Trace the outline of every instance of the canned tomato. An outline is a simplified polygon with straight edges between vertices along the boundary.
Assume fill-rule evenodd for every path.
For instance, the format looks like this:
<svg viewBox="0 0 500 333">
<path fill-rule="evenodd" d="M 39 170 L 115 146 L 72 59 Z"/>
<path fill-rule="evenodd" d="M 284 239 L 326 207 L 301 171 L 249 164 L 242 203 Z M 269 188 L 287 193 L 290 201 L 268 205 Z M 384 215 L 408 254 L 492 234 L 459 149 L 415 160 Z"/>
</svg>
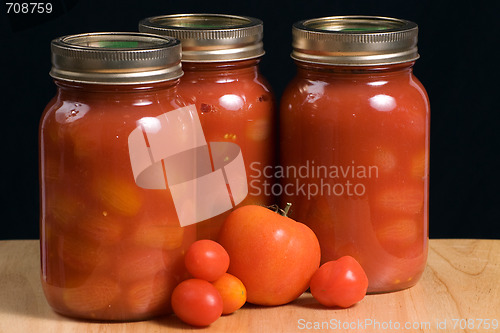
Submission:
<svg viewBox="0 0 500 333">
<path fill-rule="evenodd" d="M 413 65 L 419 56 L 417 52 L 417 25 L 410 21 L 381 17 L 357 16 L 319 18 L 301 21 L 293 25 L 293 58 L 297 66 L 297 74 L 285 90 L 280 109 L 281 152 L 283 201 L 293 203 L 292 218 L 305 223 L 315 231 L 320 241 L 323 262 L 350 255 L 356 258 L 366 271 L 369 281 L 368 292 L 387 292 L 406 288 L 415 284 L 423 272 L 426 261 L 428 244 L 429 135 L 430 113 L 428 97 L 424 88 L 412 72 Z"/>
<path fill-rule="evenodd" d="M 263 169 L 274 164 L 276 155 L 275 124 L 275 99 L 268 83 L 259 70 L 259 63 L 264 54 L 263 41 L 263 21 L 252 17 L 218 14 L 177 14 L 152 17 L 142 20 L 139 24 L 139 31 L 175 37 L 182 42 L 182 62 L 184 73 L 179 85 L 179 94 L 188 102 L 196 106 L 207 141 L 226 142 L 236 144 L 241 150 L 247 181 L 247 194 L 244 200 L 235 200 L 234 205 L 257 204 L 268 205 L 273 203 L 273 197 L 267 189 L 273 182 L 273 178 L 266 178 Z M 198 237 L 216 239 L 219 230 L 229 211 L 198 224 Z M 232 198 L 236 199 L 240 196 L 241 188 L 231 188 Z"/>
<path fill-rule="evenodd" d="M 195 225 L 181 226 L 170 186 L 177 171 L 169 171 L 166 166 L 173 164 L 172 158 L 178 150 L 193 147 L 193 133 L 197 133 L 196 110 L 184 103 L 177 93 L 177 85 L 182 74 L 180 41 L 171 38 L 135 33 L 91 33 L 61 37 L 52 41 L 52 76 L 57 86 L 57 93 L 45 110 L 40 123 L 41 265 L 41 281 L 47 300 L 55 311 L 70 316 L 99 320 L 139 320 L 170 312 L 170 296 L 174 287 L 187 276 L 182 262 L 184 250 L 197 238 Z"/>
</svg>

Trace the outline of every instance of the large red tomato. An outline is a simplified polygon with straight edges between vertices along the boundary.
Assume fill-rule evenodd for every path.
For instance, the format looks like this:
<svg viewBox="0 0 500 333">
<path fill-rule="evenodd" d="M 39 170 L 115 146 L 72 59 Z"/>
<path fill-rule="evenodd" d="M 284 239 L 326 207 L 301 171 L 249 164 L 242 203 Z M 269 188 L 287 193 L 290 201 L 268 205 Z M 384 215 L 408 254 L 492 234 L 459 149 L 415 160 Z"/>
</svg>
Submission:
<svg viewBox="0 0 500 333">
<path fill-rule="evenodd" d="M 229 254 L 230 258 L 230 264 L 228 272 L 239 278 L 247 288 L 247 302 L 262 305 L 280 305 L 292 301 L 302 294 L 308 287 L 311 277 L 318 268 L 320 263 L 320 248 L 318 240 L 313 231 L 304 224 L 295 221 L 263 207 L 254 205 L 248 205 L 236 209 L 229 215 L 220 232 L 219 241 Z"/>
</svg>

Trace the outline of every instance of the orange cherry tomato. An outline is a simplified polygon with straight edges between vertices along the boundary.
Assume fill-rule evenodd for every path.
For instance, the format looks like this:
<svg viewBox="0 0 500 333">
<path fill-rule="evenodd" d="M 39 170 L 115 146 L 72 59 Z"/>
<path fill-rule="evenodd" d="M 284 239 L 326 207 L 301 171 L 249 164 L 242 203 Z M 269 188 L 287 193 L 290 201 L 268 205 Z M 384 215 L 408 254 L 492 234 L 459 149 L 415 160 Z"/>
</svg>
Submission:
<svg viewBox="0 0 500 333">
<path fill-rule="evenodd" d="M 207 326 L 215 321 L 221 316 L 223 309 L 223 301 L 221 296 L 215 287 L 210 282 L 199 279 L 189 279 L 180 283 L 173 291 L 171 300 L 174 313 L 185 323 L 195 326 Z"/>
<path fill-rule="evenodd" d="M 314 298 L 322 305 L 330 307 L 335 306 L 345 308 L 349 307 L 362 300 L 366 294 L 368 283 L 368 279 L 361 265 L 351 256 L 343 256 L 337 260 L 328 262 L 322 265 L 313 275 L 310 282 L 310 291 Z"/>
<path fill-rule="evenodd" d="M 211 282 L 216 280 L 222 276 L 227 270 L 229 266 L 229 256 L 225 249 L 218 243 L 211 240 L 206 239 L 204 240 L 199 240 L 193 243 L 188 249 L 185 255 L 185 265 L 187 270 L 193 277 Z"/>
<path fill-rule="evenodd" d="M 226 315 L 234 312 L 239 309 L 245 304 L 247 296 L 245 287 L 241 281 L 236 276 L 226 273 L 221 277 L 213 282 L 214 287 L 218 290 L 221 295 L 223 302 L 223 310 L 222 314 Z"/>
</svg>

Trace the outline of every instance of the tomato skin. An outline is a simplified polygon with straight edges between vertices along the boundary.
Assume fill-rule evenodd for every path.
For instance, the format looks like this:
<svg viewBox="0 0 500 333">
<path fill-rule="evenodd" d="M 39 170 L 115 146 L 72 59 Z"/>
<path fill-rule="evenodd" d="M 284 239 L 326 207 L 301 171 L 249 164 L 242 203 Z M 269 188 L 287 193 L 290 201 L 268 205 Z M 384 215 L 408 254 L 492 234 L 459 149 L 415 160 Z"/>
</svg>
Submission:
<svg viewBox="0 0 500 333">
<path fill-rule="evenodd" d="M 193 277 L 211 282 L 216 280 L 222 276 L 228 269 L 230 260 L 229 256 L 225 249 L 218 243 L 211 240 L 205 239 L 203 240 L 199 240 L 193 243 L 188 249 L 185 255 L 185 265 L 187 270 Z"/>
<path fill-rule="evenodd" d="M 319 267 L 321 254 L 318 239 L 312 230 L 304 224 L 278 214 L 264 207 L 253 205 L 247 205 L 234 210 L 227 218 L 219 235 L 219 241 L 229 254 L 231 259 L 228 273 L 233 274 L 241 280 L 247 291 L 247 301 L 253 304 L 271 306 L 286 304 L 298 298 L 308 287 L 312 275 Z"/>
<path fill-rule="evenodd" d="M 180 283 L 174 290 L 172 296 L 172 308 L 175 314 L 185 323 L 195 326 L 208 326 L 221 316 L 223 308 L 223 303 L 221 295 L 213 285 L 207 281 L 199 279 L 189 279 Z"/>
<path fill-rule="evenodd" d="M 241 308 L 245 303 L 247 298 L 246 289 L 240 279 L 229 273 L 225 273 L 222 277 L 213 282 L 214 287 L 218 290 L 222 297 L 223 301 L 223 310 L 222 314 L 225 315 L 230 314 Z"/>
<path fill-rule="evenodd" d="M 366 294 L 368 286 L 368 279 L 361 265 L 351 256 L 343 256 L 337 260 L 328 262 L 322 265 L 313 275 L 310 282 L 310 291 L 314 298 L 321 304 L 328 307 L 336 306 L 344 308 L 349 307 L 362 300 Z"/>
</svg>

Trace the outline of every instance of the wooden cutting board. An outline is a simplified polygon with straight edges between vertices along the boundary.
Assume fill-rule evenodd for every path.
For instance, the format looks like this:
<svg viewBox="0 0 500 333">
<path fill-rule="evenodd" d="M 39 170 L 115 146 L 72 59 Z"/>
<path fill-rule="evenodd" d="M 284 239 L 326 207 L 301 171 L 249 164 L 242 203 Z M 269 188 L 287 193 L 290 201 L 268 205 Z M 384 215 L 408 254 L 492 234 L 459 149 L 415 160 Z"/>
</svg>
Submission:
<svg viewBox="0 0 500 333">
<path fill-rule="evenodd" d="M 307 292 L 291 304 L 275 307 L 263 307 L 248 305 L 231 315 L 222 317 L 207 328 L 196 329 L 182 323 L 174 315 L 147 321 L 127 323 L 100 323 L 80 321 L 64 317 L 53 312 L 44 298 L 39 277 L 39 242 L 35 240 L 0 241 L 0 333 L 77 332 L 91 333 L 96 332 L 174 332 L 178 331 L 207 332 L 317 332 L 321 331 L 342 332 L 500 332 L 500 240 L 435 239 L 430 241 L 428 265 L 420 282 L 411 289 L 393 293 L 366 296 L 362 302 L 349 309 L 327 309 L 321 306 Z"/>
</svg>

